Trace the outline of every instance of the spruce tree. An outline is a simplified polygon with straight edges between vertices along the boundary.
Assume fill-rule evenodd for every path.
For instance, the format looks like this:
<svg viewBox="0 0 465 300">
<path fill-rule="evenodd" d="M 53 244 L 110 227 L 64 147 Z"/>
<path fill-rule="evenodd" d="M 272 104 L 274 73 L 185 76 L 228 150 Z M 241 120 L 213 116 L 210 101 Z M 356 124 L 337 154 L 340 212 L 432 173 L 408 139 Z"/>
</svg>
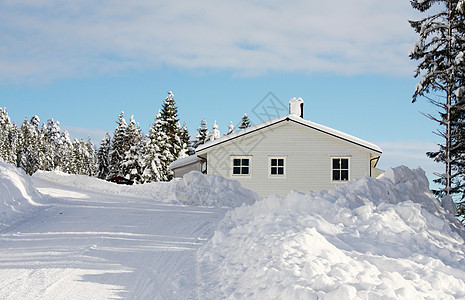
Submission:
<svg viewBox="0 0 465 300">
<path fill-rule="evenodd" d="M 173 177 L 173 172 L 169 169 L 169 165 L 174 161 L 184 155 L 182 138 L 181 135 L 181 129 L 179 121 L 177 114 L 177 109 L 173 93 L 170 90 L 167 97 L 166 97 L 161 110 L 161 129 L 167 137 L 167 142 L 161 147 L 162 157 L 165 159 L 161 161 L 162 172 L 166 175 L 167 180 L 171 180 Z"/>
<path fill-rule="evenodd" d="M 122 163 L 124 159 L 125 152 L 129 149 L 126 144 L 126 132 L 127 124 L 124 118 L 124 112 L 121 112 L 116 123 L 118 124 L 114 132 L 112 142 L 111 148 L 109 154 L 109 178 L 118 176 L 122 176 Z"/>
<path fill-rule="evenodd" d="M 206 139 L 206 141 L 212 141 L 221 137 L 221 134 L 219 130 L 218 131 L 218 126 L 215 119 L 213 126 L 212 124 L 212 130 L 208 132 Z"/>
<path fill-rule="evenodd" d="M 194 151 L 191 144 L 190 137 L 186 124 L 183 124 L 182 128 L 181 128 L 180 132 L 182 147 L 181 153 L 177 156 L 180 158 L 186 157 L 194 154 Z"/>
<path fill-rule="evenodd" d="M 232 134 L 234 131 L 235 127 L 232 121 L 230 121 L 230 124 L 228 126 L 228 133 L 227 131 L 226 135 Z"/>
<path fill-rule="evenodd" d="M 139 125 L 135 122 L 133 114 L 126 129 L 125 140 L 125 146 L 127 149 L 125 152 L 124 158 L 121 164 L 122 168 L 122 173 L 125 178 L 129 178 L 137 183 L 142 183 L 142 173 L 144 168 L 142 159 L 143 153 L 142 154 L 143 147 L 141 147 L 142 139 L 141 131 Z"/>
<path fill-rule="evenodd" d="M 154 122 L 151 126 L 148 134 L 144 144 L 144 169 L 142 177 L 144 182 L 152 182 L 163 181 L 167 180 L 162 173 L 164 173 L 162 169 L 162 149 L 167 141 L 167 137 L 163 131 L 162 128 L 161 112 L 159 111 L 156 117 Z"/>
<path fill-rule="evenodd" d="M 197 133 L 195 142 L 194 143 L 194 148 L 196 148 L 201 145 L 205 143 L 208 131 L 207 123 L 205 119 L 202 119 L 200 123 L 200 127 L 197 129 L 198 133 Z"/>
<path fill-rule="evenodd" d="M 247 113 L 244 113 L 243 118 L 242 116 L 241 124 L 239 126 L 240 129 L 244 129 L 249 127 L 251 126 L 250 121 L 247 115 Z"/>
<path fill-rule="evenodd" d="M 107 132 L 105 136 L 102 139 L 96 155 L 96 177 L 102 179 L 107 179 L 109 172 L 109 155 L 111 144 L 111 139 L 109 133 Z"/>
<path fill-rule="evenodd" d="M 68 131 L 66 130 L 62 132 L 58 141 L 58 147 L 57 145 L 59 155 L 56 157 L 56 161 L 57 169 L 69 174 L 72 174 L 73 152 L 73 146 L 71 140 L 70 140 Z"/>
<path fill-rule="evenodd" d="M 435 181 L 444 185 L 444 188 L 434 192 L 440 197 L 447 195 L 459 195 L 463 202 L 465 185 L 464 176 L 464 137 L 463 132 L 465 101 L 464 97 L 465 91 L 464 83 L 465 71 L 465 4 L 463 0 L 412 0 L 411 3 L 413 8 L 422 12 L 432 11 L 432 14 L 418 21 L 410 21 L 411 25 L 419 36 L 418 40 L 409 52 L 410 58 L 419 61 L 414 77 L 421 77 L 416 87 L 412 102 L 416 101 L 420 97 L 424 97 L 439 108 L 438 116 L 427 114 L 429 118 L 437 122 L 441 128 L 437 133 L 445 141 L 439 145 L 439 150 L 426 153 L 427 155 L 437 161 L 445 164 L 445 172 Z"/>
<path fill-rule="evenodd" d="M 41 164 L 40 143 L 40 136 L 38 126 L 40 123 L 40 119 L 36 116 L 32 117 L 30 122 L 25 118 L 22 124 L 20 129 L 19 142 L 19 146 L 17 150 L 17 159 L 16 166 L 22 168 L 29 176 L 36 172 Z"/>
</svg>

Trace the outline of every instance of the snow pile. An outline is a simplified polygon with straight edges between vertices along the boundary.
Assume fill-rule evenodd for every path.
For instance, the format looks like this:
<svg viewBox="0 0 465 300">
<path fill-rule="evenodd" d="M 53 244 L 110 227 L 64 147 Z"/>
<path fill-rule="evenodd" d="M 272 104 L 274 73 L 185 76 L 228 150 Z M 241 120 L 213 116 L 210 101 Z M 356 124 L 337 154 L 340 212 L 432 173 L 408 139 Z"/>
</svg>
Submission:
<svg viewBox="0 0 465 300">
<path fill-rule="evenodd" d="M 214 175 L 205 175 L 197 171 L 193 171 L 183 176 L 182 180 L 178 181 L 176 188 L 176 197 L 181 203 L 190 205 L 222 207 L 238 207 L 244 204 L 250 205 L 261 199 L 256 193 L 242 187 L 238 181 L 227 179 L 223 177 Z"/>
<path fill-rule="evenodd" d="M 214 175 L 205 175 L 197 171 L 193 171 L 187 174 L 181 179 L 176 179 L 169 182 L 159 182 L 135 185 L 130 186 L 126 185 L 120 185 L 95 178 L 82 175 L 71 175 L 56 171 L 51 172 L 39 171 L 32 176 L 35 178 L 52 182 L 81 191 L 89 191 L 109 195 L 115 195 L 133 198 L 148 199 L 161 203 L 178 204 L 183 204 L 195 206 L 232 207 L 237 207 L 243 204 L 252 204 L 260 198 L 256 193 L 242 187 L 238 181 L 228 179 Z"/>
<path fill-rule="evenodd" d="M 26 175 L 24 171 L 0 160 L 0 230 L 10 227 L 19 222 L 24 220 L 36 211 L 42 204 L 39 203 L 41 199 L 40 195 L 33 187 L 30 178 Z"/>
<path fill-rule="evenodd" d="M 152 199 L 155 201 L 165 203 L 177 203 L 174 194 L 175 185 L 171 182 L 159 182 L 140 185 L 121 185 L 96 178 L 83 175 L 68 174 L 58 171 L 39 171 L 33 174 L 34 178 L 51 182 L 63 186 L 72 188 L 79 191 L 86 191 L 108 195 L 113 195 L 131 198 L 148 199 Z"/>
<path fill-rule="evenodd" d="M 198 256 L 201 278 L 201 298 L 216 299 L 232 298 L 281 299 L 442 299 L 465 298 L 465 260 L 464 231 L 460 224 L 439 205 L 428 188 L 428 181 L 422 169 L 410 170 L 406 166 L 388 170 L 380 179 L 364 178 L 333 190 L 307 194 L 292 192 L 284 199 L 274 196 L 257 202 L 251 207 L 240 207 L 228 212 L 212 239 L 199 250 Z"/>
</svg>

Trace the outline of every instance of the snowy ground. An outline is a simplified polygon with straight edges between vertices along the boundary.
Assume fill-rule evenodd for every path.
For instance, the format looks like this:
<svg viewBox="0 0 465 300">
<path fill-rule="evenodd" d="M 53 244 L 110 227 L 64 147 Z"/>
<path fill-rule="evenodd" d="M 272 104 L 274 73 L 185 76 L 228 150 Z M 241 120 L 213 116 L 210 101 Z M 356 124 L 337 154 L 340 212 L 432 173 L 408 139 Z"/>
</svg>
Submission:
<svg viewBox="0 0 465 300">
<path fill-rule="evenodd" d="M 253 193 L 240 187 L 237 182 L 193 172 L 179 181 L 136 186 L 120 186 L 84 176 L 42 172 L 29 177 L 15 168 L 0 162 L 0 299 L 240 299 L 244 298 L 263 299 L 465 299 L 465 231 L 436 201 L 427 188 L 428 182 L 422 171 L 402 167 L 390 170 L 380 179 L 365 178 L 328 192 L 303 194 L 294 192 L 285 198 L 271 197 L 261 200 Z"/>
</svg>

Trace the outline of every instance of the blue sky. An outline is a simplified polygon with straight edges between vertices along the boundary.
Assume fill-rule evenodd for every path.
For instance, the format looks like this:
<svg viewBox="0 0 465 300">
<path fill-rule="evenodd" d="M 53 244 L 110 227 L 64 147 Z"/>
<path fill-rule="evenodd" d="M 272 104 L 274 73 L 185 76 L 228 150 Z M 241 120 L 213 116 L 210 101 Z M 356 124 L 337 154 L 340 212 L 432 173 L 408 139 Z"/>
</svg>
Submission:
<svg viewBox="0 0 465 300">
<path fill-rule="evenodd" d="M 0 106 L 6 107 L 12 119 L 20 124 L 24 117 L 39 116 L 43 122 L 52 117 L 74 137 L 91 138 L 97 146 L 105 133 L 114 131 L 118 114 L 123 110 L 127 119 L 132 115 L 146 133 L 168 91 L 173 91 L 179 110 L 179 116 L 193 137 L 202 117 L 211 125 L 216 120 L 223 133 L 231 120 L 236 125 L 246 112 L 255 124 L 261 120 L 252 112 L 270 92 L 286 106 L 291 97 L 302 97 L 305 102 L 305 118 L 378 144 L 385 151 L 378 167 L 385 168 L 402 164 L 412 167 L 422 166 L 431 178 L 431 173 L 441 171 L 441 166 L 427 159 L 424 152 L 436 149 L 435 143 L 441 140 L 431 132 L 436 130 L 436 124 L 422 116 L 419 112 L 434 113 L 435 108 L 425 100 L 412 104 L 411 99 L 417 80 L 412 77 L 415 65 L 406 54 L 417 38 L 406 20 L 419 18 L 407 0 L 336 0 L 326 4 L 321 1 L 176 1 L 171 2 L 147 0 L 121 1 L 0 0 Z"/>
</svg>

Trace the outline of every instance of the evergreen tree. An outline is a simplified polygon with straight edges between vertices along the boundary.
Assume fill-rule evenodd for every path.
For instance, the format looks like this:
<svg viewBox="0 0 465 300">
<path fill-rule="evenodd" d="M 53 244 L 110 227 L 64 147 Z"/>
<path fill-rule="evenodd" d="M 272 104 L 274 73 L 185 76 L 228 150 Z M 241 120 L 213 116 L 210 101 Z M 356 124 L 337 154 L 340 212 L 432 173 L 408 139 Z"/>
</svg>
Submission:
<svg viewBox="0 0 465 300">
<path fill-rule="evenodd" d="M 169 169 L 169 165 L 174 161 L 184 155 L 183 150 L 183 143 L 181 140 L 181 130 L 179 121 L 177 115 L 177 108 L 175 102 L 174 95 L 170 90 L 167 97 L 166 97 L 161 110 L 161 129 L 167 137 L 167 141 L 162 147 L 160 144 L 163 159 L 165 159 L 161 161 L 162 172 L 166 174 L 167 180 L 171 180 L 173 177 L 173 172 Z"/>
<path fill-rule="evenodd" d="M 161 112 L 159 111 L 156 117 L 154 122 L 151 126 L 144 145 L 144 161 L 144 169 L 142 177 L 144 182 L 151 182 L 164 181 L 168 180 L 166 173 L 164 170 L 164 164 L 166 163 L 167 159 L 163 157 L 162 149 L 164 149 L 168 139 L 165 133 L 162 128 Z"/>
<path fill-rule="evenodd" d="M 68 131 L 61 132 L 60 138 L 58 140 L 57 146 L 59 155 L 57 155 L 56 159 L 56 163 L 57 169 L 69 174 L 72 174 L 73 154 L 73 146 L 71 140 L 70 140 Z"/>
<path fill-rule="evenodd" d="M 116 123 L 118 124 L 114 132 L 113 137 L 111 148 L 109 154 L 109 178 L 117 176 L 123 176 L 122 171 L 122 164 L 126 152 L 129 148 L 126 143 L 126 132 L 127 124 L 124 118 L 124 112 L 121 112 Z"/>
<path fill-rule="evenodd" d="M 221 137 L 221 134 L 219 130 L 218 131 L 218 126 L 215 119 L 213 126 L 212 124 L 212 130 L 208 132 L 206 139 L 206 141 L 212 141 Z"/>
<path fill-rule="evenodd" d="M 142 157 L 143 155 L 142 151 L 144 149 L 141 145 L 142 141 L 142 137 L 141 132 L 139 125 L 135 121 L 133 115 L 132 115 L 129 123 L 126 129 L 125 142 L 125 147 L 129 149 L 126 150 L 124 158 L 121 164 L 122 168 L 122 173 L 124 177 L 133 180 L 137 183 L 141 183 L 142 177 L 142 173 L 144 169 L 144 165 Z"/>
<path fill-rule="evenodd" d="M 101 179 L 107 179 L 109 172 L 109 155 L 111 144 L 111 139 L 109 133 L 107 132 L 105 136 L 102 138 L 99 149 L 98 150 L 96 156 L 96 177 L 100 178 Z"/>
<path fill-rule="evenodd" d="M 196 139 L 194 143 L 194 148 L 196 148 L 201 145 L 205 143 L 208 131 L 206 119 L 202 119 L 200 125 L 200 126 L 197 130 L 198 132 L 196 136 Z"/>
<path fill-rule="evenodd" d="M 85 159 L 85 165 L 86 171 L 85 175 L 92 176 L 96 175 L 95 174 L 95 164 L 96 160 L 95 155 L 95 148 L 89 136 L 88 139 L 85 145 L 86 152 L 84 153 L 86 154 Z"/>
<path fill-rule="evenodd" d="M 194 154 L 194 150 L 193 149 L 190 141 L 190 137 L 186 124 L 183 124 L 182 128 L 181 128 L 180 132 L 182 147 L 181 153 L 177 156 L 180 158 L 186 157 Z"/>
<path fill-rule="evenodd" d="M 43 137 L 44 137 L 43 141 L 43 145 L 44 158 L 41 166 L 41 170 L 50 171 L 57 169 L 60 158 L 59 147 L 59 142 L 61 134 L 61 130 L 59 126 L 59 122 L 54 122 L 54 119 L 49 119 L 46 124 L 43 125 L 42 130 Z"/>
<path fill-rule="evenodd" d="M 438 130 L 438 134 L 444 139 L 444 143 L 440 144 L 438 151 L 428 152 L 427 155 L 437 161 L 445 164 L 445 174 L 439 174 L 440 178 L 435 181 L 444 185 L 443 190 L 435 191 L 438 196 L 459 194 L 461 199 L 464 199 L 464 143 L 463 127 L 464 121 L 464 99 L 465 89 L 464 85 L 465 69 L 464 55 L 465 51 L 465 5 L 463 0 L 411 0 L 412 8 L 425 12 L 431 10 L 433 14 L 418 21 L 410 21 L 411 25 L 419 36 L 419 39 L 409 52 L 409 58 L 420 61 L 415 73 L 415 77 L 422 77 L 416 87 L 412 102 L 416 101 L 418 97 L 423 96 L 439 108 L 439 116 L 426 115 L 430 118 L 438 122 L 442 129 Z M 432 9 L 433 4 L 440 4 Z"/>
<path fill-rule="evenodd" d="M 0 158 L 9 163 L 14 164 L 16 161 L 16 149 L 17 145 L 18 133 L 16 126 L 12 124 L 7 112 L 6 108 L 0 108 Z"/>
<path fill-rule="evenodd" d="M 38 124 L 40 124 L 40 119 L 36 116 L 32 117 L 29 123 L 26 117 L 21 125 L 17 153 L 17 159 L 16 166 L 22 168 L 29 176 L 36 172 L 41 164 L 40 147 L 40 137 L 38 128 Z"/>
<path fill-rule="evenodd" d="M 242 118 L 241 124 L 239 126 L 240 129 L 244 129 L 250 127 L 251 125 L 249 119 L 247 115 L 247 113 L 244 113 L 243 117 Z"/>
<path fill-rule="evenodd" d="M 230 121 L 230 124 L 228 126 L 228 131 L 226 135 L 232 134 L 234 131 L 235 127 L 232 121 Z"/>
</svg>

